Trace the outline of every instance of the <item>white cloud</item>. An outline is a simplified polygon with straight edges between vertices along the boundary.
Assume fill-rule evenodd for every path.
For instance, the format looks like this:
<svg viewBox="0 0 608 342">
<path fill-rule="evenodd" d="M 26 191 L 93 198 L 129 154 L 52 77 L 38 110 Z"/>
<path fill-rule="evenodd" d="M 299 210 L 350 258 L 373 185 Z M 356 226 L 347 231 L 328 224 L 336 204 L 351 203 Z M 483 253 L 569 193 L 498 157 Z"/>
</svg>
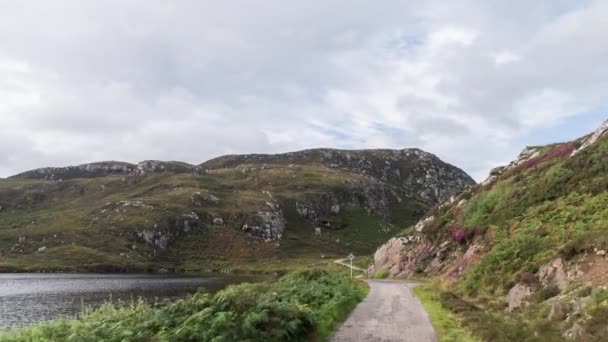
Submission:
<svg viewBox="0 0 608 342">
<path fill-rule="evenodd" d="M 498 66 L 509 64 L 517 62 L 521 60 L 521 57 L 517 54 L 513 52 L 509 51 L 503 51 L 503 52 L 491 54 L 492 58 L 494 59 L 494 63 Z"/>
<path fill-rule="evenodd" d="M 204 1 L 106 1 L 98 3 L 66 0 L 49 2 L 22 1 L 4 5 L 0 20 L 0 176 L 35 167 L 72 164 L 107 159 L 121 160 L 168 159 L 197 163 L 223 153 L 275 152 L 321 146 L 355 148 L 370 147 L 422 147 L 482 178 L 490 167 L 513 157 L 526 143 L 521 136 L 605 105 L 608 86 L 608 45 L 602 43 L 607 27 L 608 5 L 604 1 L 535 3 L 515 1 L 506 6 L 499 3 L 471 0 L 451 4 L 441 1 L 387 1 L 382 3 L 345 0 L 313 1 L 286 4 L 278 0 L 260 0 L 223 3 Z"/>
<path fill-rule="evenodd" d="M 448 27 L 450 28 L 444 28 L 434 32 L 430 35 L 429 44 L 432 49 L 439 49 L 443 48 L 452 44 L 467 46 L 471 45 L 477 36 L 478 33 L 474 30 L 466 28 Z"/>
</svg>

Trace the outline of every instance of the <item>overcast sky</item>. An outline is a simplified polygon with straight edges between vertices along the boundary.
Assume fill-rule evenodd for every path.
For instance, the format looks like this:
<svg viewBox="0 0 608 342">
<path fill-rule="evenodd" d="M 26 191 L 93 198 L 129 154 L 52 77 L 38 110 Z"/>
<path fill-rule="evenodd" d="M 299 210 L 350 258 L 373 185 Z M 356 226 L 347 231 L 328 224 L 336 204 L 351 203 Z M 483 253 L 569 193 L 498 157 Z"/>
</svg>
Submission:
<svg viewBox="0 0 608 342">
<path fill-rule="evenodd" d="M 178 160 L 196 164 L 226 153 L 280 152 L 317 147 L 354 148 L 422 148 L 464 169 L 478 180 L 484 179 L 490 168 L 511 161 L 524 146 L 572 139 L 592 131 L 608 114 L 608 1 L 430 1 L 286 0 L 182 1 L 46 1 L 0 0 L 0 177 L 43 166 L 63 166 L 102 160 L 138 161 L 147 159 Z"/>
</svg>

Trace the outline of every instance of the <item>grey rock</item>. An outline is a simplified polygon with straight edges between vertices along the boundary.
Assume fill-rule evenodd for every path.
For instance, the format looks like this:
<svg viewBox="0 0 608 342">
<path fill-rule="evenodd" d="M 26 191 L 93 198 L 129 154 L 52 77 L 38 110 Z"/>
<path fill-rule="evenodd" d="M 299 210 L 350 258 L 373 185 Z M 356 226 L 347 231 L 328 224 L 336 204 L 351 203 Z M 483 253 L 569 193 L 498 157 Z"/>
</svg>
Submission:
<svg viewBox="0 0 608 342">
<path fill-rule="evenodd" d="M 563 336 L 569 340 L 578 341 L 585 341 L 588 336 L 587 332 L 583 326 L 577 323 L 573 323 L 575 324 L 569 329 L 565 332 Z"/>
<path fill-rule="evenodd" d="M 530 297 L 532 293 L 531 287 L 521 284 L 517 284 L 510 290 L 507 296 L 508 306 L 508 310 L 511 312 L 521 307 L 526 299 Z"/>
<path fill-rule="evenodd" d="M 593 144 L 597 141 L 602 137 L 608 133 L 608 119 L 601 124 L 601 125 L 596 131 L 585 139 L 580 147 L 576 150 L 572 152 L 571 157 Z"/>
<path fill-rule="evenodd" d="M 419 232 L 421 232 L 424 228 L 425 225 L 433 221 L 434 220 L 434 216 L 430 216 L 418 221 L 418 222 L 415 226 L 415 230 Z"/>
<path fill-rule="evenodd" d="M 154 224 L 148 228 L 135 231 L 135 237 L 153 248 L 155 256 L 158 250 L 165 250 L 183 234 L 190 232 L 192 230 L 200 228 L 200 217 L 194 212 L 190 212 L 177 217 L 172 224 L 161 227 L 157 224 Z"/>
<path fill-rule="evenodd" d="M 44 252 L 48 249 L 46 248 L 48 247 L 44 246 L 37 249 L 39 250 L 36 250 L 40 253 Z"/>
<path fill-rule="evenodd" d="M 550 312 L 548 316 L 548 319 L 554 321 L 560 321 L 565 320 L 572 309 L 571 305 L 567 303 L 563 303 L 559 301 L 554 301 L 556 302 L 551 303 Z"/>
<path fill-rule="evenodd" d="M 547 286 L 552 284 L 555 285 L 562 291 L 566 290 L 569 284 L 568 276 L 565 269 L 563 260 L 561 258 L 557 258 L 551 262 L 541 267 L 537 273 L 537 276 L 540 282 L 543 286 Z"/>
<path fill-rule="evenodd" d="M 272 210 L 259 211 L 254 215 L 248 217 L 241 228 L 245 232 L 251 235 L 268 240 L 280 240 L 285 229 L 287 223 L 281 210 L 277 204 L 274 204 Z"/>
</svg>

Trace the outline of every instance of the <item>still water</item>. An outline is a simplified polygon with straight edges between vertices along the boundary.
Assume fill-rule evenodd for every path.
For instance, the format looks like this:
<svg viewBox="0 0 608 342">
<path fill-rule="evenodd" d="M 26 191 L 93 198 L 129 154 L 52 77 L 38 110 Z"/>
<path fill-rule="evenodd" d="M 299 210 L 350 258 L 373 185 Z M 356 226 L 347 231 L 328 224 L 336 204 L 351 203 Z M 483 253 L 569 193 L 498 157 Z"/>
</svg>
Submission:
<svg viewBox="0 0 608 342">
<path fill-rule="evenodd" d="M 82 311 L 83 307 L 90 306 L 97 307 L 106 302 L 130 301 L 142 297 L 151 303 L 174 299 L 196 292 L 200 287 L 212 292 L 219 290 L 230 284 L 241 282 L 246 278 L 213 276 L 205 277 L 191 277 L 167 275 L 129 275 L 97 274 L 0 274 L 0 328 L 12 328 L 23 325 L 65 316 L 73 316 Z"/>
</svg>

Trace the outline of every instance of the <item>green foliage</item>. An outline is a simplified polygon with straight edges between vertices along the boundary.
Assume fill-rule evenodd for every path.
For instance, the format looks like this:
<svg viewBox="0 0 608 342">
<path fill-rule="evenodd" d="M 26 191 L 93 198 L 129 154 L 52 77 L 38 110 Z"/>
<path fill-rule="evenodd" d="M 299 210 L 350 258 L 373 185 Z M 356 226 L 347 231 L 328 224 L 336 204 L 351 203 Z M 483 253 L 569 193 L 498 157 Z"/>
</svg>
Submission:
<svg viewBox="0 0 608 342">
<path fill-rule="evenodd" d="M 385 279 L 389 277 L 390 273 L 388 269 L 386 268 L 382 268 L 376 272 L 374 276 L 375 279 Z"/>
<path fill-rule="evenodd" d="M 466 206 L 464 216 L 464 222 L 466 226 L 477 226 L 484 223 L 487 223 L 488 219 L 500 203 L 509 193 L 510 187 L 505 183 L 498 183 L 489 190 L 481 193 L 470 200 Z"/>
<path fill-rule="evenodd" d="M 560 294 L 560 290 L 557 286 L 553 285 L 548 285 L 550 286 L 542 287 L 534 294 L 534 298 L 537 303 L 541 303 Z"/>
<path fill-rule="evenodd" d="M 0 341 L 191 341 L 306 341 L 315 336 L 321 339 L 326 338 L 337 324 L 366 296 L 366 289 L 364 283 L 351 281 L 345 276 L 322 270 L 306 270 L 288 274 L 273 283 L 243 284 L 230 287 L 213 295 L 201 292 L 184 299 L 158 307 L 139 301 L 127 306 L 106 305 L 96 310 L 88 310 L 77 319 L 62 319 L 40 324 L 14 331 L 0 333 Z"/>
<path fill-rule="evenodd" d="M 494 312 L 490 310 L 485 310 L 462 299 L 452 292 L 443 292 L 436 290 L 440 293 L 438 297 L 443 307 L 450 311 L 459 317 L 462 325 L 476 337 L 481 341 L 494 342 L 510 342 L 514 341 L 529 342 L 554 342 L 563 341 L 561 334 L 553 327 L 549 326 L 543 321 L 524 321 L 520 317 L 500 312 Z"/>
<path fill-rule="evenodd" d="M 560 293 L 559 289 L 553 286 L 537 288 L 528 306 L 514 314 L 505 313 L 505 295 L 514 284 L 520 282 L 536 288 L 538 280 L 534 275 L 541 266 L 560 256 L 568 261 L 598 249 L 608 250 L 608 136 L 571 157 L 571 151 L 579 142 L 552 145 L 538 148 L 538 156 L 503 173 L 490 185 L 477 187 L 459 196 L 456 200 L 467 199 L 465 206 L 450 205 L 436 208 L 430 213 L 437 218 L 423 230 L 430 241 L 439 244 L 449 238 L 450 227 L 461 227 L 472 233 L 474 242 L 485 246 L 484 254 L 470 266 L 451 288 L 452 293 L 441 295 L 441 304 L 457 315 L 464 325 L 483 341 L 559 341 L 563 332 L 572 325 L 547 320 L 549 307 L 543 303 Z M 606 340 L 608 336 L 608 296 L 601 291 L 587 287 L 577 293 L 563 293 L 582 297 L 593 296 L 592 303 L 585 308 L 584 318 L 579 321 L 590 335 L 589 341 Z"/>
<path fill-rule="evenodd" d="M 438 335 L 440 342 L 471 342 L 478 341 L 471 333 L 463 328 L 457 319 L 455 314 L 443 307 L 437 295 L 440 291 L 437 287 L 430 285 L 421 285 L 415 287 L 413 290 L 416 295 L 421 302 L 429 316 L 434 327 Z"/>
<path fill-rule="evenodd" d="M 538 256 L 545 250 L 546 246 L 544 239 L 538 236 L 522 233 L 501 241 L 470 270 L 466 275 L 462 284 L 468 294 L 474 294 L 481 288 L 489 290 L 491 292 L 504 291 L 512 285 L 512 280 L 515 274 L 522 269 L 530 269 L 539 261 Z"/>
</svg>

